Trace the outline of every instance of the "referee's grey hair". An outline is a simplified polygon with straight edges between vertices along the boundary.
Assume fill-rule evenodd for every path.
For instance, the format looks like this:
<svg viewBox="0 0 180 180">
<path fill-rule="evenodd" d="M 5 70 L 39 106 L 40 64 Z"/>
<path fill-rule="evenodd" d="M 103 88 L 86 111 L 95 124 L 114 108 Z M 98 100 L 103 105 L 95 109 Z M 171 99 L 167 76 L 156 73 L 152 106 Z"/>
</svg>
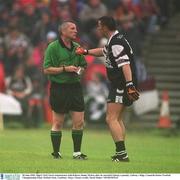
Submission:
<svg viewBox="0 0 180 180">
<path fill-rule="evenodd" d="M 62 32 L 66 27 L 67 29 L 68 24 L 71 23 L 76 24 L 72 21 L 65 21 L 61 23 L 58 28 L 59 33 L 62 34 Z"/>
</svg>

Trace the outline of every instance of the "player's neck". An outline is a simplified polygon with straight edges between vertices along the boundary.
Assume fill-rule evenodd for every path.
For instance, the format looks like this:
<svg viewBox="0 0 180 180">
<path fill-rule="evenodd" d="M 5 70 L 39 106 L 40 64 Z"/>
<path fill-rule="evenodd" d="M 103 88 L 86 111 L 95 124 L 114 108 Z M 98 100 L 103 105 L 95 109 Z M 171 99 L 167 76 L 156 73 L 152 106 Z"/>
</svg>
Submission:
<svg viewBox="0 0 180 180">
<path fill-rule="evenodd" d="M 107 34 L 107 38 L 109 39 L 116 31 L 116 30 L 112 31 L 109 31 Z"/>
</svg>

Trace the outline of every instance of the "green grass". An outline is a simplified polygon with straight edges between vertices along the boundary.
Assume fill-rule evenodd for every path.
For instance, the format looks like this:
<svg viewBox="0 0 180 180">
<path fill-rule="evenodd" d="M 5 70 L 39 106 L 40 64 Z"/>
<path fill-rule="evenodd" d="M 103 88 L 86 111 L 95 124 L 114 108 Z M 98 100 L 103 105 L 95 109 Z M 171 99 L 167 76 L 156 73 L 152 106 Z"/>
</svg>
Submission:
<svg viewBox="0 0 180 180">
<path fill-rule="evenodd" d="M 63 130 L 63 135 L 61 152 L 63 156 L 63 160 L 55 160 L 50 156 L 51 146 L 49 134 L 50 134 L 48 129 L 26 130 L 16 129 L 18 130 L 6 129 L 0 132 L 0 172 L 3 173 L 76 173 L 180 173 L 180 151 L 179 136 L 163 137 L 160 132 L 155 131 L 133 132 L 127 132 L 127 140 L 126 144 L 129 156 L 131 161 L 128 163 L 119 163 L 111 162 L 110 157 L 114 152 L 114 144 L 108 131 L 106 130 L 85 130 L 82 148 L 82 151 L 87 154 L 89 159 L 86 161 L 78 161 L 72 159 L 72 149 L 71 130 Z"/>
</svg>

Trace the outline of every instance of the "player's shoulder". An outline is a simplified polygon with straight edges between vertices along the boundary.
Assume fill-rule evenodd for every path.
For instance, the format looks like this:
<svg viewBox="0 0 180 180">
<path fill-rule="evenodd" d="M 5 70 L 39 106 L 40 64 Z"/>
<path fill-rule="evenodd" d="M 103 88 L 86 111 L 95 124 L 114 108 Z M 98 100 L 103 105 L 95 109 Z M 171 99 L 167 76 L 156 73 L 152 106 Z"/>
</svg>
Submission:
<svg viewBox="0 0 180 180">
<path fill-rule="evenodd" d="M 111 45 L 122 43 L 124 40 L 124 35 L 120 33 L 116 33 L 118 34 L 115 34 L 112 38 L 110 42 Z"/>
<path fill-rule="evenodd" d="M 124 36 L 124 35 L 119 32 L 113 36 L 113 39 L 118 40 L 123 40 Z"/>
<path fill-rule="evenodd" d="M 119 44 L 123 46 L 125 46 L 128 42 L 124 35 L 120 33 L 116 33 L 118 34 L 114 35 L 111 41 L 111 45 L 114 45 Z"/>
<path fill-rule="evenodd" d="M 124 40 L 124 35 L 119 32 L 120 33 L 115 34 L 112 38 L 111 42 L 113 43 L 120 42 Z"/>
</svg>

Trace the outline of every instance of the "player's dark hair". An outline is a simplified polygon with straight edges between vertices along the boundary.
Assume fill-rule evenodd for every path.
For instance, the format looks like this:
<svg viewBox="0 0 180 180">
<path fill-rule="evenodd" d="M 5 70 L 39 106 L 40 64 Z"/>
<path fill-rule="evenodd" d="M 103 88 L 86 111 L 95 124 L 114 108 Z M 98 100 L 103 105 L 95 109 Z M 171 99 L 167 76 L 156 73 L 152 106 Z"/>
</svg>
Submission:
<svg viewBox="0 0 180 180">
<path fill-rule="evenodd" d="M 116 30 L 116 22 L 113 17 L 109 16 L 103 16 L 99 18 L 98 21 L 100 21 L 102 25 L 106 26 L 109 30 L 114 31 L 112 30 Z"/>
</svg>

